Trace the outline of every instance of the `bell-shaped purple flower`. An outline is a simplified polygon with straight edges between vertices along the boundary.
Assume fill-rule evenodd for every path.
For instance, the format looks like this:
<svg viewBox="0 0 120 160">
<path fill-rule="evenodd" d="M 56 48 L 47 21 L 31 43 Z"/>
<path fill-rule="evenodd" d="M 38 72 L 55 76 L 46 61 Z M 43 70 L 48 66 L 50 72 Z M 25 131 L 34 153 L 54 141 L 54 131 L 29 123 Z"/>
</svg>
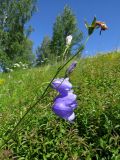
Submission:
<svg viewBox="0 0 120 160">
<path fill-rule="evenodd" d="M 65 105 L 68 105 L 74 109 L 77 107 L 76 97 L 77 97 L 75 94 L 74 95 L 72 90 L 70 91 L 65 95 L 59 95 L 55 98 L 54 102 L 58 103 L 56 102 L 60 103 L 59 102 L 65 103 Z"/>
<path fill-rule="evenodd" d="M 53 112 L 60 117 L 65 119 L 71 121 L 75 118 L 75 116 L 72 108 L 68 106 L 61 102 L 55 102 L 52 108 Z"/>
<path fill-rule="evenodd" d="M 52 107 L 53 112 L 60 117 L 67 120 L 71 122 L 73 121 L 75 117 L 74 110 L 77 106 L 76 97 L 77 97 L 73 92 L 72 88 L 72 84 L 69 82 L 69 78 L 63 78 L 59 79 L 55 79 L 52 83 L 52 87 L 59 92 L 59 95 L 54 99 L 54 103 Z"/>
<path fill-rule="evenodd" d="M 69 82 L 69 78 L 62 78 L 60 79 L 55 79 L 52 83 L 52 87 L 57 90 L 60 94 L 67 94 L 67 92 L 71 90 L 72 86 L 73 85 Z"/>
</svg>

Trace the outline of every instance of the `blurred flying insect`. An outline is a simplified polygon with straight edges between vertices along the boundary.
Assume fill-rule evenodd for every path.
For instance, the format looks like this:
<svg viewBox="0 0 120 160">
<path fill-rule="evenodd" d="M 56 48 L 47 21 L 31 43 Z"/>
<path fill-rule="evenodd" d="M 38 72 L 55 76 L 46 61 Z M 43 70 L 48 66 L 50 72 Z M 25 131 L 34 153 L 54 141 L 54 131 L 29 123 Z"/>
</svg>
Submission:
<svg viewBox="0 0 120 160">
<path fill-rule="evenodd" d="M 98 22 L 95 16 L 91 24 L 90 25 L 86 22 L 88 21 L 85 21 L 85 25 L 88 30 L 88 35 L 91 35 L 93 33 L 94 29 L 100 28 L 100 34 L 101 36 L 101 32 L 107 30 L 108 29 L 107 25 L 103 22 L 99 21 Z"/>
<path fill-rule="evenodd" d="M 107 25 L 103 22 L 100 21 L 96 21 L 95 26 L 96 24 L 96 27 L 100 28 L 100 34 L 101 36 L 101 32 L 107 30 L 108 29 Z"/>
</svg>

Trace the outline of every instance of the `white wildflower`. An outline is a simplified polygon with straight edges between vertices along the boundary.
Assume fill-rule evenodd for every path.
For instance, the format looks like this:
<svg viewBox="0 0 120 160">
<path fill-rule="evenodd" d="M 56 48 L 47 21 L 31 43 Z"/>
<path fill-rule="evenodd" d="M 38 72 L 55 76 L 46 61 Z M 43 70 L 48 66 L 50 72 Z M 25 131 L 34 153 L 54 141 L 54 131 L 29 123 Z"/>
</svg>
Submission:
<svg viewBox="0 0 120 160">
<path fill-rule="evenodd" d="M 11 72 L 13 72 L 13 69 L 8 70 Z"/>
<path fill-rule="evenodd" d="M 70 45 L 72 40 L 72 35 L 70 35 L 66 37 L 66 45 Z"/>
<path fill-rule="evenodd" d="M 23 64 L 20 60 L 19 64 L 22 65 Z"/>
<path fill-rule="evenodd" d="M 15 62 L 14 67 L 18 67 L 19 69 L 20 66 L 17 62 L 16 64 Z"/>
<path fill-rule="evenodd" d="M 11 70 L 9 69 L 11 68 L 6 68 L 7 71 Z"/>
</svg>

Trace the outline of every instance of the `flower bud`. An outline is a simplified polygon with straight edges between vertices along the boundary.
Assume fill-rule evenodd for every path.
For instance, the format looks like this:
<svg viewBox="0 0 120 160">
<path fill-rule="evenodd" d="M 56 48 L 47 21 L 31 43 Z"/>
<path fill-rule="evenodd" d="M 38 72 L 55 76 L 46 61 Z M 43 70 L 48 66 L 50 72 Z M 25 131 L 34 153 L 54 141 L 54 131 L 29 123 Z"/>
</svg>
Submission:
<svg viewBox="0 0 120 160">
<path fill-rule="evenodd" d="M 73 71 L 77 64 L 77 61 L 74 61 L 69 67 L 66 71 L 66 74 L 67 78 L 69 74 L 70 75 Z"/>
</svg>

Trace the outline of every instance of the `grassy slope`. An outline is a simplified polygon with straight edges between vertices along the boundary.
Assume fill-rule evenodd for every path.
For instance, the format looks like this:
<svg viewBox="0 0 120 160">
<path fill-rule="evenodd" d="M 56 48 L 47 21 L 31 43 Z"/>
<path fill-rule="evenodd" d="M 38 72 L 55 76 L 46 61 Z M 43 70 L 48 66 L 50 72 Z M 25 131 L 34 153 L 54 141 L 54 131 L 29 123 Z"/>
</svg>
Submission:
<svg viewBox="0 0 120 160">
<path fill-rule="evenodd" d="M 52 101 L 56 94 L 52 89 L 49 89 L 49 93 L 47 95 L 28 115 L 25 120 L 14 135 L 7 146 L 6 145 L 0 154 L 1 159 L 6 159 L 31 160 L 44 159 L 67 160 L 88 159 L 86 160 L 95 159 L 107 159 L 120 160 L 118 142 L 119 144 L 120 122 L 120 53 L 111 53 L 113 54 L 108 54 L 91 58 L 84 59 L 79 62 L 77 67 L 70 77 L 70 79 L 73 84 L 75 92 L 78 97 L 78 107 L 76 110 L 76 118 L 74 124 L 70 124 L 64 120 L 61 119 L 51 112 Z M 6 81 L 0 84 L 0 138 L 0 143 L 3 143 L 2 139 L 7 137 L 19 119 L 25 112 L 29 106 L 34 103 L 37 97 L 39 97 L 57 69 L 56 66 L 48 66 L 41 68 L 27 70 L 5 74 L 0 74 L 0 79 L 4 79 Z M 64 71 L 58 76 L 62 78 Z"/>
</svg>

